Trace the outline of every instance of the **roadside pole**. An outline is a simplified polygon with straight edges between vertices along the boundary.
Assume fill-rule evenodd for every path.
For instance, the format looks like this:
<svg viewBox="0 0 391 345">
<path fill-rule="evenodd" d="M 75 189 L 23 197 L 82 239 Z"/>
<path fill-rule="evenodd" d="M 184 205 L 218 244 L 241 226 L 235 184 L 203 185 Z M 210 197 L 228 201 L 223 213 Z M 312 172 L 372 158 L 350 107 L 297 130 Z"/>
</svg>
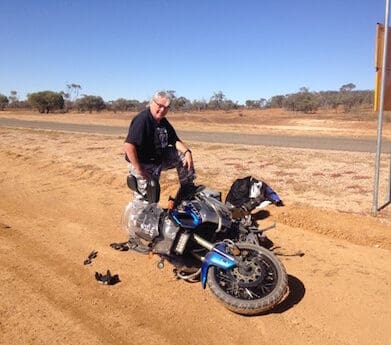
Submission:
<svg viewBox="0 0 391 345">
<path fill-rule="evenodd" d="M 379 110 L 378 120 L 377 135 L 377 148 L 376 155 L 375 170 L 374 189 L 372 211 L 372 215 L 376 216 L 378 209 L 378 199 L 379 181 L 380 159 L 381 152 L 382 134 L 382 128 L 384 105 L 384 99 L 386 82 L 386 69 L 388 40 L 389 16 L 389 0 L 386 0 L 385 13 L 384 37 L 383 50 L 382 73 L 381 88 Z"/>
</svg>

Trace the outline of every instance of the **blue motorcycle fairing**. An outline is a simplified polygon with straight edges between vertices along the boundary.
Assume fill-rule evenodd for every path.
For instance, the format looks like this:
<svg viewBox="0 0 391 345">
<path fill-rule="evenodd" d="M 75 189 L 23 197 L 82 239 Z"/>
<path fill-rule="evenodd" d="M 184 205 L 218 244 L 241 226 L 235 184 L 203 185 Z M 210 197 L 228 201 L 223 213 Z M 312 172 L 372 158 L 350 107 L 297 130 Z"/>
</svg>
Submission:
<svg viewBox="0 0 391 345">
<path fill-rule="evenodd" d="M 186 228 L 195 228 L 202 223 L 202 219 L 199 213 L 191 203 L 189 203 L 189 204 L 185 206 L 185 212 L 179 212 L 176 210 L 172 212 L 172 216 L 179 226 Z M 188 217 L 190 216 L 191 218 Z"/>
<path fill-rule="evenodd" d="M 202 264 L 201 273 L 201 281 L 203 289 L 207 288 L 206 287 L 207 277 L 210 266 L 215 266 L 224 270 L 231 269 L 236 266 L 236 261 L 231 255 L 227 254 L 225 250 L 226 246 L 224 243 L 219 243 L 206 255 Z"/>
</svg>

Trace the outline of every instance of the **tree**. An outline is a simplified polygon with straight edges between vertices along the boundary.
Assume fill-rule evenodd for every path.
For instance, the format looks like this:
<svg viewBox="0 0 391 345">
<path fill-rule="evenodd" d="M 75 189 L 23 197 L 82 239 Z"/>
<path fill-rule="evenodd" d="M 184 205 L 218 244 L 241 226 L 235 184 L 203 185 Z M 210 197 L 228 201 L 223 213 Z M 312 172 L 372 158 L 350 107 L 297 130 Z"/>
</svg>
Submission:
<svg viewBox="0 0 391 345">
<path fill-rule="evenodd" d="M 282 108 L 284 104 L 285 96 L 281 95 L 276 95 L 271 98 L 267 105 L 270 108 Z"/>
<path fill-rule="evenodd" d="M 17 102 L 18 100 L 17 91 L 13 91 L 15 90 L 11 91 L 10 90 L 9 102 L 12 104 Z"/>
<path fill-rule="evenodd" d="M 83 95 L 83 98 L 78 99 L 76 103 L 77 107 L 79 111 L 83 112 L 87 111 L 91 113 L 93 110 L 98 111 L 104 110 L 106 106 L 104 101 L 103 101 L 102 97 L 98 96 L 88 95 Z"/>
<path fill-rule="evenodd" d="M 209 108 L 214 109 L 221 109 L 223 108 L 223 104 L 225 101 L 225 96 L 223 92 L 221 91 L 217 91 L 219 92 L 215 92 L 213 96 L 210 99 L 209 104 Z"/>
<path fill-rule="evenodd" d="M 57 93 L 52 91 L 42 91 L 40 92 L 32 93 L 28 95 L 28 102 L 33 108 L 37 108 L 40 113 L 48 113 L 55 110 L 63 109 L 64 105 L 64 99 L 61 93 Z"/>
<path fill-rule="evenodd" d="M 254 100 L 246 100 L 245 103 L 246 107 L 251 109 L 252 108 L 258 108 L 259 106 L 258 102 Z"/>
<path fill-rule="evenodd" d="M 175 100 L 176 98 L 176 94 L 175 96 L 176 91 L 174 90 L 168 90 L 166 91 L 169 96 L 170 96 L 171 100 Z"/>
<path fill-rule="evenodd" d="M 317 98 L 315 94 L 313 93 L 308 92 L 304 93 L 300 93 L 297 98 L 296 103 L 296 110 L 305 112 L 306 113 L 315 113 L 316 111 L 319 107 L 319 103 Z"/>
<path fill-rule="evenodd" d="M 206 110 L 208 106 L 208 102 L 207 104 L 206 100 L 193 100 L 192 104 L 192 108 L 195 109 L 200 112 L 202 110 Z"/>
<path fill-rule="evenodd" d="M 226 110 L 237 109 L 239 108 L 239 105 L 235 102 L 231 100 L 227 99 L 229 100 L 225 100 L 222 105 L 222 109 Z"/>
<path fill-rule="evenodd" d="M 172 99 L 171 103 L 171 107 L 175 110 L 183 110 L 190 109 L 191 107 L 191 102 L 186 98 L 182 96 L 180 96 L 180 97 Z"/>
<path fill-rule="evenodd" d="M 113 112 L 122 111 L 133 111 L 137 109 L 139 105 L 139 101 L 135 100 L 128 100 L 123 98 L 119 98 L 119 99 L 110 102 L 110 110 L 115 111 Z"/>
<path fill-rule="evenodd" d="M 77 84 L 73 83 L 66 85 L 68 90 L 68 92 L 67 94 L 69 98 L 69 100 L 73 102 L 74 101 L 78 98 L 79 93 L 81 89 L 81 86 Z"/>
<path fill-rule="evenodd" d="M 314 113 L 319 107 L 319 99 L 315 93 L 309 92 L 309 89 L 303 86 L 298 93 L 291 94 L 286 97 L 284 101 L 284 106 L 287 110 L 298 111 L 302 111 L 306 113 Z"/>
<path fill-rule="evenodd" d="M 349 84 L 342 85 L 340 89 L 340 102 L 343 106 L 344 110 L 345 113 L 350 112 L 354 105 L 360 104 L 358 100 L 355 96 L 356 93 L 352 90 L 356 87 L 353 83 L 349 83 Z"/>
<path fill-rule="evenodd" d="M 347 83 L 349 84 L 342 85 L 340 88 L 340 92 L 349 92 L 353 90 L 354 88 L 355 90 L 356 85 L 352 83 Z"/>
<path fill-rule="evenodd" d="M 247 108 L 252 109 L 257 108 L 261 108 L 265 107 L 266 103 L 266 99 L 265 98 L 261 98 L 258 100 L 246 100 L 245 105 Z"/>
<path fill-rule="evenodd" d="M 338 110 L 339 105 L 340 107 L 341 102 L 340 98 L 339 93 L 338 91 L 320 91 L 318 94 L 319 107 L 326 109 L 333 109 L 336 113 Z"/>
<path fill-rule="evenodd" d="M 8 98 L 5 95 L 1 94 L 0 95 L 0 110 L 4 110 L 4 109 L 7 105 L 9 102 Z"/>
</svg>

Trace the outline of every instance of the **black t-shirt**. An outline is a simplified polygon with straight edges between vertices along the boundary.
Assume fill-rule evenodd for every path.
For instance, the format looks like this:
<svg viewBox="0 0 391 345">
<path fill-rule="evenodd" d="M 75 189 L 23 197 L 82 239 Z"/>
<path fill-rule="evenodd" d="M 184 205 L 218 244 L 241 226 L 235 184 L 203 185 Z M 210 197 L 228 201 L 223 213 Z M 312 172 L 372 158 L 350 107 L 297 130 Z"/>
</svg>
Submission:
<svg viewBox="0 0 391 345">
<path fill-rule="evenodd" d="M 154 119 L 149 108 L 147 108 L 134 117 L 130 124 L 128 134 L 125 142 L 130 143 L 136 146 L 138 158 L 141 163 L 147 163 L 160 164 L 161 162 L 164 149 L 170 145 L 174 145 L 179 139 L 174 129 L 167 119 L 162 119 L 158 124 Z M 125 155 L 126 160 L 129 161 L 127 156 Z"/>
</svg>

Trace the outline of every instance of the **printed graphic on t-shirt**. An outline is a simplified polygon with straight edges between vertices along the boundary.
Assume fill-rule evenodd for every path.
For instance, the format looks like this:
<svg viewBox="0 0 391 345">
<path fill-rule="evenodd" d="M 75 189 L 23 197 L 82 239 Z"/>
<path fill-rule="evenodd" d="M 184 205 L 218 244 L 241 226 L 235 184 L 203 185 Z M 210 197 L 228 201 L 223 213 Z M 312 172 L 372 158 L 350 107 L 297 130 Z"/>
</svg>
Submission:
<svg viewBox="0 0 391 345">
<path fill-rule="evenodd" d="M 158 142 L 156 143 L 158 147 L 163 149 L 167 147 L 168 145 L 168 133 L 166 128 L 164 127 L 157 127 L 156 130 L 155 135 L 158 140 Z"/>
</svg>

